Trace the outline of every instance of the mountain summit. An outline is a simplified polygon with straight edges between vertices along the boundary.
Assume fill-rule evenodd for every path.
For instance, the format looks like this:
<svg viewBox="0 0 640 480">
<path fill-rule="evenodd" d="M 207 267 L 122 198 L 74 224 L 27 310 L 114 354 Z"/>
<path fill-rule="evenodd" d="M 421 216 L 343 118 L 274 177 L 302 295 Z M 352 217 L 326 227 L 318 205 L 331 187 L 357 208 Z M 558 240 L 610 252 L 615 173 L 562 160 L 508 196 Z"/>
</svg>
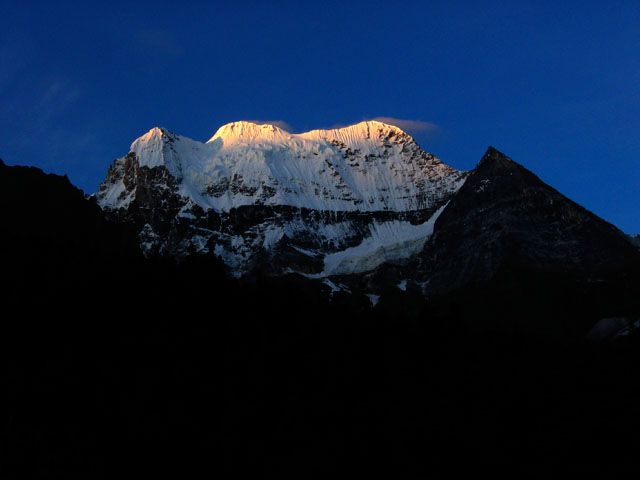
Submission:
<svg viewBox="0 0 640 480">
<path fill-rule="evenodd" d="M 531 271 L 578 275 L 598 282 L 613 272 L 619 272 L 638 262 L 638 255 L 627 236 L 613 226 L 566 197 L 542 181 L 537 176 L 496 149 L 490 147 L 435 224 L 435 233 L 421 254 L 423 277 L 426 291 L 435 292 L 490 279 L 504 267 L 525 269 Z"/>
<path fill-rule="evenodd" d="M 292 134 L 272 125 L 236 122 L 221 127 L 207 143 L 198 142 L 157 127 L 133 142 L 127 155 L 115 161 L 96 195 L 99 205 L 115 220 L 133 223 L 140 233 L 141 244 L 145 252 L 180 256 L 192 252 L 212 252 L 221 257 L 238 276 L 263 263 L 277 274 L 292 270 L 310 274 L 322 274 L 324 257 L 370 242 L 374 246 L 409 243 L 430 228 L 428 221 L 463 184 L 467 174 L 445 165 L 434 156 L 423 151 L 409 135 L 396 127 L 379 122 L 371 121 L 339 129 Z M 413 254 L 395 249 L 390 258 Z"/>
<path fill-rule="evenodd" d="M 222 126 L 206 144 L 174 134 L 163 128 L 155 128 L 133 142 L 129 153 L 115 161 L 96 195 L 97 202 L 112 219 L 134 225 L 145 253 L 180 257 L 196 252 L 219 255 L 236 277 L 257 270 L 278 275 L 293 273 L 359 285 L 374 292 L 390 285 L 413 289 L 424 295 L 446 292 L 472 283 L 487 281 L 506 268 L 524 268 L 534 271 L 574 273 L 598 280 L 603 274 L 637 263 L 638 251 L 618 229 L 579 206 L 491 146 L 472 172 L 455 170 L 423 150 L 400 128 L 373 120 L 343 128 L 294 134 L 275 126 L 238 121 Z"/>
<path fill-rule="evenodd" d="M 8 365 L 8 468 L 24 472 L 24 458 L 60 478 L 84 468 L 94 478 L 108 464 L 119 472 L 137 458 L 145 472 L 158 462 L 158 452 L 168 451 L 181 470 L 200 458 L 205 469 L 214 460 L 234 473 L 239 465 L 255 465 L 256 473 L 281 471 L 284 463 L 302 471 L 312 465 L 329 465 L 327 473 L 370 465 L 380 471 L 380 458 L 389 459 L 389 472 L 414 464 L 419 472 L 439 462 L 447 469 L 460 458 L 523 460 L 565 460 L 574 465 L 595 458 L 617 462 L 637 459 L 637 421 L 640 326 L 640 253 L 626 235 L 553 189 L 519 164 L 491 147 L 471 172 L 458 172 L 421 150 L 409 136 L 393 128 L 372 124 L 299 135 L 241 124 L 204 145 L 157 127 L 133 143 L 128 154 L 115 161 L 97 195 L 89 200 L 66 179 L 31 168 L 0 166 L 3 272 L 10 281 L 3 298 L 7 312 L 18 312 L 18 318 L 3 323 Z"/>
</svg>

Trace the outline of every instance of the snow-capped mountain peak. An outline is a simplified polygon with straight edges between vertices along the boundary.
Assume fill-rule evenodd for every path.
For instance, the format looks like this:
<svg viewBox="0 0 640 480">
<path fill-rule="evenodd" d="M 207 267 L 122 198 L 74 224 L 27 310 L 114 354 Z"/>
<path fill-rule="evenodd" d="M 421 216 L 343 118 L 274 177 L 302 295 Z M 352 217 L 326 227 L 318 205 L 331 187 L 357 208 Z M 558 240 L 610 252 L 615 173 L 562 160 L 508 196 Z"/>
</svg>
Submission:
<svg viewBox="0 0 640 480">
<path fill-rule="evenodd" d="M 232 145 L 238 143 L 247 143 L 260 140 L 264 141 L 273 142 L 279 140 L 285 140 L 292 136 L 290 133 L 274 125 L 266 124 L 258 124 L 246 121 L 237 121 L 222 126 L 216 132 L 206 143 L 211 143 L 220 138 L 225 145 Z"/>
<path fill-rule="evenodd" d="M 304 141 L 338 143 L 350 147 L 365 146 L 372 143 L 376 144 L 395 137 L 404 141 L 415 143 L 412 137 L 398 127 L 377 121 L 365 121 L 349 126 L 330 129 L 318 129 L 301 133 L 291 133 L 277 126 L 269 124 L 258 124 L 246 121 L 238 121 L 229 123 L 220 127 L 206 143 L 211 143 L 220 138 L 223 146 L 230 146 L 240 144 L 247 144 L 264 142 L 276 144 L 296 143 L 301 145 Z"/>
<path fill-rule="evenodd" d="M 404 289 L 409 277 L 413 287 L 427 294 L 493 276 L 507 258 L 516 258 L 520 265 L 550 268 L 560 265 L 569 270 L 584 266 L 621 265 L 637 253 L 623 234 L 559 194 L 521 166 L 490 146 L 474 171 L 461 173 L 423 150 L 402 129 L 374 120 L 340 128 L 293 134 L 273 125 L 236 122 L 221 127 L 207 144 L 180 136 L 162 128 L 154 128 L 133 142 L 130 152 L 113 163 L 95 198 L 111 218 L 134 225 L 145 253 L 182 256 L 195 252 L 208 252 L 221 257 L 236 276 L 258 269 L 275 274 L 294 272 L 313 278 L 340 277 L 362 274 L 390 278 Z M 593 232 L 610 247 L 605 253 L 591 247 Z M 563 240 L 548 248 L 560 232 Z"/>
<path fill-rule="evenodd" d="M 154 128 L 133 142 L 128 156 L 116 161 L 114 168 L 126 158 L 135 158 L 138 167 L 165 167 L 180 185 L 182 195 L 189 198 L 205 210 L 225 211 L 244 205 L 283 205 L 327 211 L 408 211 L 437 208 L 439 201 L 438 191 L 453 192 L 459 187 L 466 175 L 445 165 L 435 157 L 425 152 L 402 129 L 376 121 L 368 121 L 347 127 L 329 130 L 316 130 L 299 134 L 291 134 L 273 125 L 260 125 L 249 122 L 234 122 L 221 127 L 207 144 L 174 134 L 165 128 Z M 111 208 L 123 208 L 134 197 L 130 195 L 120 196 L 124 186 L 112 180 L 121 178 L 117 176 L 106 180 L 97 196 Z"/>
<path fill-rule="evenodd" d="M 165 149 L 167 144 L 176 140 L 177 136 L 165 128 L 159 127 L 154 127 L 145 134 L 140 137 L 133 142 L 130 147 L 130 152 L 135 153 L 139 161 L 140 166 L 146 166 L 150 168 L 161 166 L 167 166 L 165 162 Z"/>
<path fill-rule="evenodd" d="M 300 136 L 311 139 L 321 139 L 339 141 L 347 145 L 362 144 L 370 141 L 375 142 L 391 138 L 396 136 L 407 141 L 415 141 L 409 135 L 398 127 L 381 122 L 380 121 L 365 121 L 349 126 L 331 129 L 320 129 L 300 134 Z"/>
<path fill-rule="evenodd" d="M 366 121 L 347 127 L 294 134 L 275 126 L 242 121 L 223 125 L 206 144 L 177 135 L 164 128 L 154 128 L 133 142 L 127 155 L 115 161 L 95 198 L 103 208 L 139 222 L 141 240 L 146 250 L 159 250 L 179 254 L 187 248 L 214 250 L 239 269 L 261 249 L 270 250 L 286 238 L 296 252 L 323 251 L 327 253 L 354 247 L 372 235 L 371 245 L 375 246 L 375 233 L 384 231 L 386 239 L 396 237 L 403 246 L 409 236 L 423 230 L 412 228 L 425 222 L 464 184 L 467 173 L 453 169 L 420 148 L 410 136 L 397 127 L 376 121 Z M 249 212 L 253 209 L 264 217 L 256 224 L 237 218 L 238 212 Z M 184 229 L 185 223 L 191 224 L 187 232 L 170 233 L 172 228 Z M 291 211 L 305 212 L 293 218 Z"/>
<path fill-rule="evenodd" d="M 174 133 L 165 128 L 161 127 L 154 127 L 146 133 L 138 138 L 131 144 L 130 151 L 140 150 L 142 148 L 147 145 L 154 144 L 159 142 L 161 143 L 165 142 L 171 138 L 176 136 Z"/>
</svg>

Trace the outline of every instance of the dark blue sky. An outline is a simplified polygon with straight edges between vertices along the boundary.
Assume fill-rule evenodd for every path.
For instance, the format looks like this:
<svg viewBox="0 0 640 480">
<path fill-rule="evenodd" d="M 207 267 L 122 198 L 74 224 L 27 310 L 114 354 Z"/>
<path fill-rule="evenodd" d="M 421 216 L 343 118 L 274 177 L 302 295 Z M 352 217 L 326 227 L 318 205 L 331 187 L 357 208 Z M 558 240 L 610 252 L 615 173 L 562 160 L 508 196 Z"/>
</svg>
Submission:
<svg viewBox="0 0 640 480">
<path fill-rule="evenodd" d="M 127 153 L 130 142 L 156 125 L 204 142 L 223 124 L 238 120 L 283 121 L 296 132 L 349 124 L 381 116 L 401 119 L 422 147 L 458 169 L 472 169 L 490 144 L 507 154 L 563 193 L 628 233 L 640 233 L 640 84 L 640 2 L 539 2 L 373 2 L 161 2 L 4 2 L 0 24 L 0 156 L 8 164 L 36 165 L 48 172 L 68 175 L 74 184 L 88 193 L 94 192 L 114 159 Z"/>
</svg>

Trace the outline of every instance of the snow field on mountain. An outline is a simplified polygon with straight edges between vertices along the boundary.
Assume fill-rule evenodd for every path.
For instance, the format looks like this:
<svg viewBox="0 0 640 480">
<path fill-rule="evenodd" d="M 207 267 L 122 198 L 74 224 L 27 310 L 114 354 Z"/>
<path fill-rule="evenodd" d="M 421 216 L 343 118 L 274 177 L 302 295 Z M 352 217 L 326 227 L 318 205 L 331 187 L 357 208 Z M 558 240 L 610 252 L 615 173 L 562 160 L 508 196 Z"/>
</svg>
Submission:
<svg viewBox="0 0 640 480">
<path fill-rule="evenodd" d="M 395 127 L 378 122 L 365 122 L 336 130 L 316 130 L 300 134 L 291 134 L 271 125 L 258 125 L 247 122 L 237 122 L 223 126 L 206 144 L 176 135 L 164 129 L 155 128 L 132 143 L 131 152 L 135 153 L 140 167 L 164 166 L 178 182 L 180 194 L 191 199 L 202 208 L 223 212 L 245 205 L 283 205 L 326 211 L 410 211 L 431 207 L 429 199 L 437 190 L 455 191 L 464 180 L 464 176 L 420 150 L 411 137 Z M 107 186 L 99 201 L 110 208 L 126 207 L 133 197 L 120 194 L 124 191 L 122 182 Z M 425 157 L 431 162 L 426 165 Z"/>
<path fill-rule="evenodd" d="M 408 258 L 418 253 L 422 250 L 426 241 L 433 232 L 435 222 L 446 206 L 446 204 L 437 210 L 427 222 L 419 225 L 413 225 L 408 222 L 395 221 L 379 223 L 375 222 L 371 227 L 371 235 L 363 240 L 359 245 L 342 251 L 326 255 L 324 259 L 324 268 L 322 276 L 355 274 L 373 270 L 387 261 L 398 260 Z"/>
<path fill-rule="evenodd" d="M 222 258 L 234 275 L 240 275 L 264 261 L 289 261 L 298 254 L 313 260 L 302 269 L 317 277 L 358 273 L 373 270 L 386 261 L 405 259 L 421 251 L 445 202 L 463 185 L 469 173 L 453 169 L 420 148 L 410 136 L 397 127 L 369 120 L 349 127 L 292 134 L 272 125 L 260 125 L 249 122 L 234 122 L 223 126 L 205 143 L 177 135 L 163 128 L 154 128 L 133 142 L 129 154 L 115 161 L 96 195 L 97 202 L 104 209 L 138 224 L 141 245 L 146 252 L 181 256 L 193 251 L 204 252 L 211 250 Z M 432 214 L 431 219 L 424 223 L 427 214 Z"/>
</svg>

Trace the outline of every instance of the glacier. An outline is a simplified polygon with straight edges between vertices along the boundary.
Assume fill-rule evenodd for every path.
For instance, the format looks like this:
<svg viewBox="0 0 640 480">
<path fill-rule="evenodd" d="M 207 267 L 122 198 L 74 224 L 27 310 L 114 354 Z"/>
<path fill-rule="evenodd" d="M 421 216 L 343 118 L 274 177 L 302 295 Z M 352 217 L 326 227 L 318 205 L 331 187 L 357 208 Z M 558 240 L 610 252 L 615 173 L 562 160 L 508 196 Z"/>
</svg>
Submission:
<svg viewBox="0 0 640 480">
<path fill-rule="evenodd" d="M 395 126 L 376 121 L 368 121 L 342 128 L 291 133 L 276 126 L 239 121 L 221 126 L 208 141 L 202 142 L 178 135 L 164 128 L 155 127 L 132 143 L 128 154 L 114 161 L 95 197 L 102 209 L 116 219 L 136 224 L 144 252 L 181 256 L 191 251 L 212 252 L 220 256 L 234 272 L 240 275 L 261 263 L 269 268 L 279 264 L 282 271 L 302 268 L 303 273 L 328 276 L 362 272 L 386 262 L 405 258 L 420 250 L 431 233 L 437 214 L 464 183 L 468 173 L 446 165 L 433 155 L 422 150 L 411 136 Z"/>
<path fill-rule="evenodd" d="M 411 137 L 397 127 L 374 121 L 367 121 L 345 128 L 330 130 L 316 130 L 299 134 L 291 134 L 275 126 L 236 122 L 223 126 L 205 143 L 177 135 L 163 128 L 155 127 L 132 143 L 129 151 L 135 154 L 140 167 L 165 167 L 171 175 L 181 183 L 180 194 L 191 199 L 202 208 L 226 211 L 245 205 L 285 205 L 327 211 L 375 211 L 382 210 L 405 211 L 431 207 L 433 202 L 428 194 L 436 187 L 457 191 L 465 177 L 433 156 L 422 151 Z M 122 182 L 113 182 L 100 191 L 101 206 L 111 208 L 124 207 L 132 200 Z"/>
</svg>

